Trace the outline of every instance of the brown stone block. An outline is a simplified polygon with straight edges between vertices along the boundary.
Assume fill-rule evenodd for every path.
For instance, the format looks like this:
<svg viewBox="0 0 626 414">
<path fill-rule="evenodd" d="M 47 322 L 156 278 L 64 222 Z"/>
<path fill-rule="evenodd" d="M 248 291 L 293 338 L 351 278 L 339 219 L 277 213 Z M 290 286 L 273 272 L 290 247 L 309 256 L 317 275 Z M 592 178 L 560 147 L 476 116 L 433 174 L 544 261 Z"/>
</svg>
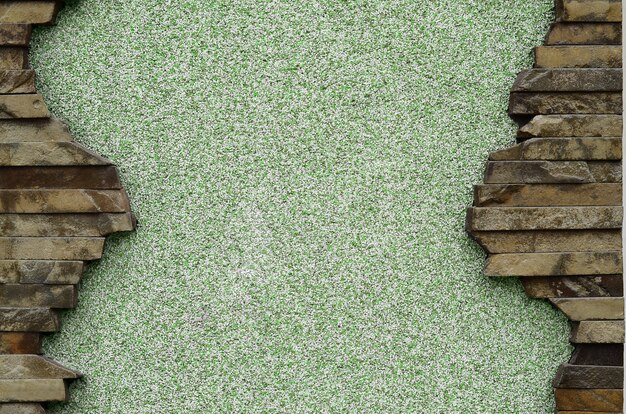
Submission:
<svg viewBox="0 0 626 414">
<path fill-rule="evenodd" d="M 621 138 L 604 138 L 597 137 L 593 138 L 533 138 L 511 147 L 490 153 L 489 159 L 493 161 L 518 160 L 550 160 L 554 161 L 605 160 L 621 160 L 622 156 L 622 142 Z"/>
<path fill-rule="evenodd" d="M 0 214 L 0 237 L 98 237 L 122 231 L 132 231 L 134 227 L 134 221 L 131 213 L 103 213 L 100 214 Z"/>
<path fill-rule="evenodd" d="M 489 253 L 525 253 L 595 251 L 599 252 L 608 251 L 622 251 L 621 230 L 552 230 L 554 231 L 501 231 L 471 232 L 472 237 Z"/>
<path fill-rule="evenodd" d="M 553 298 L 549 300 L 573 321 L 596 320 L 616 320 L 624 318 L 624 302 L 623 297 L 609 297 L 599 298 L 593 297 L 591 298 Z"/>
<path fill-rule="evenodd" d="M 46 414 L 45 410 L 41 404 L 17 403 L 5 403 L 0 405 L 0 414 Z"/>
<path fill-rule="evenodd" d="M 64 379 L 23 379 L 21 380 L 0 380 L 0 402 L 42 402 L 67 401 L 67 388 Z"/>
<path fill-rule="evenodd" d="M 39 354 L 41 351 L 41 335 L 37 333 L 9 332 L 0 332 L 0 354 Z"/>
<path fill-rule="evenodd" d="M 621 274 L 619 275 L 570 276 L 525 277 L 521 278 L 526 293 L 529 297 L 536 298 L 575 297 L 618 297 L 623 295 L 623 279 Z"/>
<path fill-rule="evenodd" d="M 622 94 L 617 92 L 585 92 L 581 93 L 575 92 L 514 92 L 510 94 L 508 113 L 513 116 L 525 116 L 541 114 L 551 115 L 552 114 L 622 114 Z"/>
<path fill-rule="evenodd" d="M 0 70 L 0 94 L 31 94 L 35 93 L 35 72 L 32 70 Z"/>
<path fill-rule="evenodd" d="M 5 23 L 40 24 L 49 24 L 54 23 L 59 7 L 60 2 L 51 0 L 47 1 L 31 1 L 4 1 L 0 2 L 0 22 Z"/>
<path fill-rule="evenodd" d="M 88 167 L 0 167 L 0 189 L 36 189 L 43 188 L 52 189 L 56 188 L 77 189 L 120 189 L 121 187 L 116 168 L 113 166 L 92 166 Z"/>
<path fill-rule="evenodd" d="M 622 41 L 622 31 L 621 24 L 617 23 L 554 23 L 551 27 L 546 39 L 545 45 L 620 45 Z"/>
<path fill-rule="evenodd" d="M 622 22 L 621 0 L 557 0 L 557 21 L 574 22 Z"/>
<path fill-rule="evenodd" d="M 16 283 L 29 284 L 78 284 L 82 275 L 84 264 L 82 261 L 60 261 L 38 260 L 0 260 L 0 283 L 12 284 Z"/>
<path fill-rule="evenodd" d="M 0 95 L 0 118 L 6 119 L 19 118 L 48 118 L 50 115 L 41 95 L 37 94 L 21 94 L 19 95 Z"/>
<path fill-rule="evenodd" d="M 609 45 L 601 46 L 542 46 L 535 48 L 535 68 L 618 68 L 622 67 L 622 51 L 621 46 Z"/>
<path fill-rule="evenodd" d="M 21 70 L 29 68 L 28 57 L 28 49 L 24 47 L 4 46 L 0 46 L 0 70 Z"/>
<path fill-rule="evenodd" d="M 476 207 L 530 207 L 553 206 L 621 206 L 622 194 L 622 184 L 606 183 L 608 184 L 559 184 L 549 185 L 535 184 L 531 185 L 513 184 L 478 185 L 474 187 L 474 202 Z M 0 212 L 2 204 L 2 194 L 0 190 Z"/>
<path fill-rule="evenodd" d="M 486 164 L 484 183 L 489 184 L 555 184 L 607 182 L 621 182 L 621 166 L 619 162 L 595 162 L 573 161 L 491 161 Z"/>
<path fill-rule="evenodd" d="M 82 376 L 80 373 L 66 368 L 48 358 L 37 355 L 0 355 L 0 380 L 15 379 L 76 379 Z"/>
<path fill-rule="evenodd" d="M 565 410 L 602 411 L 614 411 L 621 412 L 623 404 L 623 389 L 555 389 L 556 406 L 557 410 Z"/>
<path fill-rule="evenodd" d="M 42 119 L 22 119 L 0 120 L 0 143 L 27 142 L 49 142 L 72 141 L 71 135 L 66 125 L 55 117 Z"/>
<path fill-rule="evenodd" d="M 570 340 L 573 343 L 607 343 L 624 344 L 624 320 L 619 321 L 584 321 L 573 323 L 572 333 Z"/>
<path fill-rule="evenodd" d="M 622 88 L 622 69 L 608 68 L 595 68 L 577 69 L 560 68 L 556 69 L 532 69 L 521 72 L 517 77 L 511 91 L 514 92 L 621 92 Z"/>
<path fill-rule="evenodd" d="M 624 348 L 623 344 L 577 344 L 570 360 L 568 364 L 577 365 L 613 366 L 623 367 L 624 358 Z"/>
<path fill-rule="evenodd" d="M 553 388 L 561 388 L 574 389 L 578 388 L 587 389 L 616 389 L 623 388 L 624 378 L 624 374 L 623 367 L 613 366 L 574 365 L 562 363 L 553 382 Z"/>
<path fill-rule="evenodd" d="M 30 24 L 20 24 L 0 23 L 0 45 L 5 46 L 28 46 L 30 41 L 32 29 Z"/>
<path fill-rule="evenodd" d="M 0 310 L 0 331 L 15 332 L 55 332 L 60 329 L 60 325 L 57 314 L 49 308 L 16 308 L 2 307 Z"/>
<path fill-rule="evenodd" d="M 620 252 L 583 252 L 549 253 L 496 254 L 488 257 L 484 271 L 487 276 L 561 276 L 584 275 L 610 275 L 622 272 L 622 256 Z"/>
<path fill-rule="evenodd" d="M 4 307 L 21 308 L 43 308 L 66 309 L 75 308 L 77 300 L 76 288 L 72 285 L 26 284 L 4 284 L 0 286 L 0 302 Z"/>
<path fill-rule="evenodd" d="M 75 166 L 98 165 L 111 165 L 111 162 L 107 159 L 98 155 L 80 144 L 73 142 L 26 142 L 24 143 L 0 143 L 0 166 Z"/>
<path fill-rule="evenodd" d="M 0 190 L 0 213 L 118 213 L 130 211 L 129 199 L 123 190 Z"/>
<path fill-rule="evenodd" d="M 622 137 L 622 115 L 569 115 L 538 115 L 532 118 L 533 119 L 519 129 L 517 135 L 519 139 L 539 137 Z"/>
</svg>

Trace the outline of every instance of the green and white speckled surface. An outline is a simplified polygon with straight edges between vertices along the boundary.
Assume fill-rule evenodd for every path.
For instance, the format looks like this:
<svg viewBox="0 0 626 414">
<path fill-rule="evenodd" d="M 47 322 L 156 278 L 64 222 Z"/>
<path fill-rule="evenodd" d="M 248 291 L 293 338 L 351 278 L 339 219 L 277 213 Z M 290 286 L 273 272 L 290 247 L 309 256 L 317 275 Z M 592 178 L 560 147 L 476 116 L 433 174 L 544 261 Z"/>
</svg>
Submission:
<svg viewBox="0 0 626 414">
<path fill-rule="evenodd" d="M 508 91 L 518 71 L 531 66 L 531 47 L 540 44 L 552 17 L 552 0 L 423 0 L 331 1 L 83 0 L 69 2 L 56 27 L 36 29 L 32 58 L 41 90 L 53 112 L 68 122 L 77 139 L 118 163 L 141 226 L 135 234 L 110 238 L 105 258 L 91 267 L 81 288 L 79 309 L 64 313 L 62 332 L 46 340 L 45 353 L 87 375 L 73 386 L 70 403 L 54 406 L 51 413 L 215 413 L 219 412 L 358 413 L 547 413 L 552 411 L 551 380 L 558 365 L 569 357 L 567 321 L 546 303 L 525 298 L 518 280 L 489 280 L 481 275 L 484 253 L 463 233 L 464 210 L 471 202 L 471 185 L 479 182 L 488 152 L 512 143 L 515 127 L 505 114 Z"/>
</svg>

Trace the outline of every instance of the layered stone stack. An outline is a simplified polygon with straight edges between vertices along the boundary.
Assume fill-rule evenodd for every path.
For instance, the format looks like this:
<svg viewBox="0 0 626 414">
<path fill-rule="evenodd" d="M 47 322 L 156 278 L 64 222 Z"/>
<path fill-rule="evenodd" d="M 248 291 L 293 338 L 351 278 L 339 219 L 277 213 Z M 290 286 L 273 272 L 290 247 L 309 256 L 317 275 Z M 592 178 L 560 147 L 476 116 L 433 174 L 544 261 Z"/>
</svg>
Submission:
<svg viewBox="0 0 626 414">
<path fill-rule="evenodd" d="M 80 376 L 78 372 L 63 367 L 40 355 L 42 334 L 58 331 L 60 327 L 56 310 L 76 307 L 77 287 L 86 261 L 101 258 L 106 234 L 133 230 L 134 224 L 127 196 L 121 186 L 117 171 L 111 162 L 73 141 L 66 126 L 50 115 L 41 95 L 35 93 L 35 73 L 28 65 L 28 48 L 32 24 L 53 24 L 61 2 L 49 1 L 0 1 L 0 414 L 32 414 L 44 412 L 44 403 L 67 400 L 67 382 Z"/>
<path fill-rule="evenodd" d="M 467 211 L 467 230 L 489 254 L 485 269 L 487 276 L 520 276 L 526 292 L 532 298 L 546 298 L 565 313 L 572 322 L 571 341 L 575 349 L 570 361 L 561 366 L 554 380 L 556 404 L 558 413 L 605 412 L 623 412 L 623 372 L 624 308 L 622 277 L 622 115 L 622 89 L 621 2 L 616 0 L 557 0 L 556 21 L 551 27 L 544 45 L 535 49 L 535 68 L 520 73 L 511 91 L 509 114 L 522 125 L 517 134 L 518 145 L 489 154 L 483 185 L 476 186 L 474 206 Z"/>
</svg>

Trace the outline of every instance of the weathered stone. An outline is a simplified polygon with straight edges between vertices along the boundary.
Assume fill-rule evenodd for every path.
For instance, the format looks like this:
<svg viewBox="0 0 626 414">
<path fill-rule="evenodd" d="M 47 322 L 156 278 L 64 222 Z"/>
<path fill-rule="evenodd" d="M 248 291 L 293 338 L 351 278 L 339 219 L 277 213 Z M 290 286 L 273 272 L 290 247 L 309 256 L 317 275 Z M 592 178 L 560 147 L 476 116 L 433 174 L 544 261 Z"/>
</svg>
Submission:
<svg viewBox="0 0 626 414">
<path fill-rule="evenodd" d="M 622 157 L 622 149 L 621 138 L 604 138 L 597 137 L 593 138 L 533 138 L 511 147 L 490 153 L 489 159 L 493 161 L 516 160 L 543 160 L 566 161 L 570 160 L 574 161 L 581 160 L 620 160 Z"/>
<path fill-rule="evenodd" d="M 38 355 L 0 355 L 0 380 L 13 379 L 75 379 L 83 376 L 78 372 L 68 369 L 49 359 Z"/>
<path fill-rule="evenodd" d="M 493 254 L 500 253 L 523 253 L 562 252 L 567 251 L 571 252 L 582 251 L 621 251 L 622 245 L 620 230 L 557 230 L 555 231 L 502 231 L 472 232 L 471 236 L 488 252 Z"/>
<path fill-rule="evenodd" d="M 607 366 L 623 366 L 624 356 L 624 348 L 623 344 L 577 344 L 570 360 L 569 363 L 573 365 L 584 365 Z"/>
<path fill-rule="evenodd" d="M 0 120 L 0 143 L 27 142 L 49 142 L 72 141 L 71 135 L 66 125 L 55 117 L 43 119 L 24 119 Z"/>
<path fill-rule="evenodd" d="M 0 189 L 35 189 L 42 188 L 51 189 L 55 188 L 74 189 L 121 189 L 120 183 L 116 168 L 113 166 L 93 166 L 89 167 L 0 167 Z"/>
<path fill-rule="evenodd" d="M 27 143 L 0 143 L 0 166 L 65 166 L 88 165 L 111 165 L 111 162 L 105 158 L 98 155 L 80 144 L 73 142 L 29 142 Z"/>
<path fill-rule="evenodd" d="M 573 321 L 596 320 L 615 320 L 624 318 L 624 302 L 623 297 L 619 297 L 593 298 L 553 298 L 549 300 Z"/>
<path fill-rule="evenodd" d="M 45 410 L 41 404 L 17 403 L 5 403 L 0 405 L 0 414 L 46 414 Z"/>
<path fill-rule="evenodd" d="M 533 185 L 513 184 L 479 185 L 474 187 L 474 202 L 476 207 L 496 207 L 501 206 L 522 207 L 559 206 L 616 206 L 621 205 L 622 195 L 622 184 L 608 184 L 563 184 L 547 185 L 537 184 Z M 0 211 L 2 211 L 2 194 L 0 190 Z"/>
<path fill-rule="evenodd" d="M 539 137 L 622 137 L 622 115 L 537 115 L 529 122 L 519 129 L 517 135 L 519 139 Z"/>
<path fill-rule="evenodd" d="M 0 70 L 0 94 L 31 94 L 35 93 L 35 72 L 32 70 Z"/>
<path fill-rule="evenodd" d="M 622 67 L 622 51 L 621 46 L 606 45 L 600 46 L 542 46 L 535 48 L 535 68 L 618 68 Z"/>
<path fill-rule="evenodd" d="M 0 70 L 20 70 L 27 69 L 29 65 L 28 62 L 28 49 L 24 47 L 2 46 L 0 49 Z"/>
<path fill-rule="evenodd" d="M 557 0 L 557 20 L 568 22 L 622 22 L 621 0 Z"/>
<path fill-rule="evenodd" d="M 600 411 L 613 411 L 622 412 L 623 402 L 623 389 L 571 389 L 557 388 L 555 390 L 556 406 L 557 410 L 580 410 L 597 412 Z"/>
<path fill-rule="evenodd" d="M 40 24 L 50 24 L 54 22 L 59 8 L 59 1 L 51 1 L 4 1 L 0 2 L 0 22 L 5 23 Z"/>
<path fill-rule="evenodd" d="M 130 213 L 105 213 L 101 214 L 58 214 L 54 215 L 46 214 L 0 214 L 0 234 L 4 237 L 95 237 L 104 236 L 115 232 L 130 231 L 134 230 L 134 220 Z"/>
<path fill-rule="evenodd" d="M 31 35 L 31 25 L 27 24 L 22 24 L 0 23 L 0 45 L 5 46 L 28 46 L 30 41 Z"/>
<path fill-rule="evenodd" d="M 57 315 L 51 309 L 45 308 L 14 308 L 0 307 L 0 331 L 17 332 L 55 332 L 59 330 L 60 324 Z"/>
<path fill-rule="evenodd" d="M 570 340 L 573 343 L 616 343 L 620 344 L 624 343 L 624 320 L 619 321 L 583 321 L 573 324 L 572 334 Z"/>
<path fill-rule="evenodd" d="M 484 272 L 488 276 L 558 276 L 615 274 L 622 272 L 622 261 L 621 252 L 583 252 L 549 253 L 500 254 L 489 255 Z"/>
<path fill-rule="evenodd" d="M 0 119 L 25 118 L 48 118 L 50 115 L 41 95 L 37 94 L 22 94 L 18 95 L 0 95 Z"/>
<path fill-rule="evenodd" d="M 66 309 L 75 308 L 77 299 L 76 288 L 72 285 L 26 284 L 4 284 L 0 286 L 0 302 L 4 307 L 21 308 L 43 308 Z"/>
<path fill-rule="evenodd" d="M 488 184 L 514 184 L 518 183 L 539 184 L 611 182 L 621 182 L 621 167 L 619 162 L 607 162 L 595 163 L 578 161 L 492 161 L 487 163 L 484 182 Z"/>
<path fill-rule="evenodd" d="M 574 389 L 578 388 L 589 389 L 618 389 L 623 387 L 624 379 L 624 374 L 623 367 L 611 366 L 576 365 L 566 364 L 562 364 L 559 369 L 553 382 L 553 388 L 565 388 Z"/>
<path fill-rule="evenodd" d="M 622 69 L 608 68 L 566 69 L 534 69 L 521 72 L 518 76 L 512 88 L 511 92 L 614 92 L 622 90 Z"/>
<path fill-rule="evenodd" d="M 38 333 L 10 332 L 0 332 L 0 354 L 37 354 L 41 352 L 41 335 Z"/>
<path fill-rule="evenodd" d="M 622 31 L 621 24 L 617 23 L 554 23 L 551 27 L 546 39 L 545 45 L 620 45 L 622 40 Z"/>
<path fill-rule="evenodd" d="M 469 208 L 467 212 L 467 231 L 529 230 L 601 229 L 621 228 L 623 215 L 621 207 L 613 206 L 591 207 L 477 207 Z"/>
<path fill-rule="evenodd" d="M 47 284 L 77 284 L 80 280 L 83 270 L 85 264 L 81 261 L 59 261 L 37 260 L 0 260 L 0 283 Z"/>
<path fill-rule="evenodd" d="M 21 380 L 0 380 L 0 401 L 5 402 L 42 402 L 63 401 L 67 401 L 67 388 L 64 379 L 23 379 Z"/>
<path fill-rule="evenodd" d="M 617 275 L 572 276 L 522 277 L 521 280 L 526 293 L 529 297 L 536 298 L 575 297 L 619 297 L 623 295 L 623 276 Z"/>
<path fill-rule="evenodd" d="M 114 213 L 131 211 L 127 195 L 124 190 L 0 190 L 0 213 Z"/>
<path fill-rule="evenodd" d="M 585 92 L 581 93 L 573 92 L 514 92 L 510 94 L 508 111 L 511 116 L 524 116 L 542 114 L 622 114 L 622 97 L 621 92 Z"/>
</svg>

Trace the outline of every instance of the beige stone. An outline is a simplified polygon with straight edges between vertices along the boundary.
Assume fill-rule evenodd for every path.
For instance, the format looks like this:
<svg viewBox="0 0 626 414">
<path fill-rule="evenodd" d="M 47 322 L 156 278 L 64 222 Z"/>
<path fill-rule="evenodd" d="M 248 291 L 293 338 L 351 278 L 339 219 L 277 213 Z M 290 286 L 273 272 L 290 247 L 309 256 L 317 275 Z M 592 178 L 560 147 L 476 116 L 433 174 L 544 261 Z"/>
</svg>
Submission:
<svg viewBox="0 0 626 414">
<path fill-rule="evenodd" d="M 28 68 L 28 49 L 24 47 L 2 46 L 0 49 L 0 70 L 22 70 Z"/>
<path fill-rule="evenodd" d="M 82 375 L 75 371 L 66 368 L 48 358 L 36 355 L 0 355 L 0 380 L 15 379 L 74 379 L 78 378 Z"/>
<path fill-rule="evenodd" d="M 624 319 L 624 302 L 623 297 L 611 297 L 597 298 L 589 297 L 587 298 L 551 298 L 551 302 L 567 315 L 570 320 L 574 321 L 597 320 L 613 320 Z"/>
<path fill-rule="evenodd" d="M 5 402 L 42 402 L 63 401 L 67 400 L 67 388 L 63 379 L 23 379 L 21 380 L 0 380 L 0 401 Z"/>
<path fill-rule="evenodd" d="M 0 414 L 47 414 L 41 404 L 17 403 L 4 403 L 0 405 Z"/>
<path fill-rule="evenodd" d="M 619 321 L 582 321 L 577 323 L 572 330 L 571 343 L 624 343 L 624 320 Z"/>
<path fill-rule="evenodd" d="M 622 69 L 608 68 L 596 68 L 574 69 L 565 68 L 561 69 L 533 69 L 524 71 L 519 74 L 511 90 L 513 92 L 621 92 L 622 88 Z"/>
<path fill-rule="evenodd" d="M 594 183 L 590 184 L 496 184 L 478 185 L 474 187 L 474 204 L 478 207 L 530 207 L 553 206 L 619 206 L 622 202 L 622 185 L 618 183 Z M 0 211 L 2 211 L 2 194 L 0 190 Z"/>
<path fill-rule="evenodd" d="M 621 137 L 622 133 L 622 115 L 569 115 L 538 115 L 533 117 L 532 120 L 523 126 L 518 131 L 518 138 L 549 137 Z"/>
<path fill-rule="evenodd" d="M 5 166 L 69 166 L 92 165 L 111 165 L 111 162 L 107 159 L 98 155 L 80 144 L 73 142 L 28 142 L 24 143 L 0 143 L 0 167 Z"/>
<path fill-rule="evenodd" d="M 540 68 L 622 68 L 622 51 L 621 46 L 609 45 L 603 45 L 601 46 L 542 46 L 535 48 L 535 67 Z"/>
<path fill-rule="evenodd" d="M 35 93 L 35 72 L 32 70 L 0 70 L 0 94 L 31 94 Z"/>
<path fill-rule="evenodd" d="M 39 260 L 0 260 L 0 283 L 47 284 L 77 284 L 82 276 L 84 265 L 83 261 L 61 261 Z"/>
<path fill-rule="evenodd" d="M 0 23 L 0 45 L 5 46 L 28 46 L 30 41 L 31 35 L 31 25 L 26 24 L 22 24 Z"/>
<path fill-rule="evenodd" d="M 72 141 L 71 135 L 66 125 L 55 117 L 47 119 L 22 119 L 0 120 L 0 143 L 42 142 Z"/>
<path fill-rule="evenodd" d="M 124 190 L 69 190 L 43 190 L 0 190 L 0 213 L 118 213 L 130 211 L 129 200 Z"/>
<path fill-rule="evenodd" d="M 134 230 L 134 221 L 131 213 L 104 213 L 102 214 L 60 214 L 56 215 L 42 214 L 0 214 L 0 228 L 4 237 L 99 237 L 118 232 Z"/>
<path fill-rule="evenodd" d="M 622 156 L 622 142 L 621 138 L 613 138 L 596 137 L 592 138 L 533 138 L 511 147 L 490 153 L 489 159 L 494 161 L 513 160 L 542 160 L 565 161 L 571 160 L 575 161 L 580 160 L 621 160 Z"/>
<path fill-rule="evenodd" d="M 0 331 L 13 332 L 55 332 L 60 329 L 60 325 L 58 317 L 55 312 L 48 308 L 20 308 L 0 307 Z"/>
<path fill-rule="evenodd" d="M 0 119 L 25 118 L 48 118 L 50 115 L 41 95 L 37 94 L 21 94 L 19 95 L 0 95 Z"/>
<path fill-rule="evenodd" d="M 545 45 L 620 45 L 622 38 L 622 31 L 621 24 L 617 23 L 554 23 L 551 27 L 546 39 Z"/>
<path fill-rule="evenodd" d="M 471 236 L 488 252 L 493 254 L 502 253 L 531 253 L 592 251 L 596 252 L 611 251 L 621 251 L 622 245 L 621 234 L 620 230 L 554 230 L 552 231 L 496 231 L 472 232 Z"/>
<path fill-rule="evenodd" d="M 87 261 L 101 258 L 104 246 L 104 238 L 98 237 L 0 237 L 0 259 L 31 260 L 83 260 Z"/>
<path fill-rule="evenodd" d="M 68 309 L 76 307 L 77 298 L 76 289 L 73 285 L 19 284 L 4 284 L 0 286 L 0 302 L 4 307 L 21 308 L 38 308 Z"/>
<path fill-rule="evenodd" d="M 619 0 L 559 0 L 557 11 L 557 20 L 568 22 L 622 22 L 622 12 L 621 7 L 623 3 Z"/>
<path fill-rule="evenodd" d="M 623 282 L 621 273 L 613 275 L 575 276 L 566 276 L 522 277 L 521 280 L 526 293 L 529 297 L 536 298 L 579 297 L 609 297 L 613 296 L 618 297 L 623 295 Z"/>
<path fill-rule="evenodd" d="M 59 8 L 59 1 L 53 1 L 4 1 L 0 2 L 0 22 L 5 23 L 40 24 L 48 24 L 53 23 Z"/>
<path fill-rule="evenodd" d="M 534 253 L 512 254 L 500 254 L 490 255 L 487 260 L 484 272 L 487 276 L 561 276 L 584 275 L 608 275 L 622 272 L 622 256 L 620 252 L 612 252 L 579 252 L 557 253 Z"/>
<path fill-rule="evenodd" d="M 581 93 L 573 92 L 514 92 L 510 94 L 509 107 L 509 114 L 513 116 L 523 116 L 543 114 L 622 114 L 622 96 L 621 92 L 585 92 Z"/>
<path fill-rule="evenodd" d="M 621 165 L 617 162 L 605 162 L 595 163 L 579 161 L 491 161 L 486 164 L 486 169 L 484 183 L 489 184 L 554 184 L 606 182 L 621 182 Z"/>
</svg>

